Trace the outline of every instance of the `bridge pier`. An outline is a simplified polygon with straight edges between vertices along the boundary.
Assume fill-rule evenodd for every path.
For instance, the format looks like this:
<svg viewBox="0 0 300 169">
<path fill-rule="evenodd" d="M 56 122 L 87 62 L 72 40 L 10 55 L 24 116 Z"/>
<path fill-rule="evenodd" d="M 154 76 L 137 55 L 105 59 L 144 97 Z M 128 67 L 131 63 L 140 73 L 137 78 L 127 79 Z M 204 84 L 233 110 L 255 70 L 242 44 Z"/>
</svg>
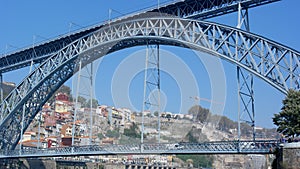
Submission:
<svg viewBox="0 0 300 169">
<path fill-rule="evenodd" d="M 272 168 L 279 169 L 298 169 L 300 165 L 300 144 L 299 142 L 295 142 L 293 143 L 289 143 L 281 144 L 280 147 L 277 148 L 276 153 L 275 152 L 276 158 L 272 163 Z"/>
<path fill-rule="evenodd" d="M 298 169 L 300 165 L 300 143 L 298 142 L 293 142 L 295 143 L 290 143 L 284 144 L 284 145 L 282 148 L 281 146 L 277 156 L 279 158 L 277 159 L 278 163 L 277 166 L 279 166 L 279 168 L 290 169 Z"/>
<path fill-rule="evenodd" d="M 154 115 L 154 112 L 158 111 L 157 120 L 157 131 L 158 133 L 157 138 L 157 142 L 160 143 L 160 129 L 161 125 L 160 120 L 160 116 L 161 112 L 160 107 L 160 68 L 159 64 L 160 53 L 159 44 L 151 45 L 147 43 L 146 48 L 145 66 L 144 75 L 144 91 L 143 96 L 142 117 L 142 123 L 141 140 L 141 144 L 145 143 L 144 142 L 144 129 L 145 131 L 144 113 L 147 109 L 148 110 L 150 111 L 151 115 Z"/>
<path fill-rule="evenodd" d="M 238 100 L 238 140 L 242 139 L 241 138 L 241 122 L 245 122 L 249 124 L 252 128 L 252 133 L 253 141 L 255 141 L 255 119 L 254 100 L 253 79 L 253 74 L 249 72 L 244 71 L 240 66 L 237 66 L 237 78 Z M 244 28 L 246 31 L 250 31 L 250 27 L 248 13 L 248 9 L 246 6 L 245 8 L 241 6 L 241 2 L 239 2 L 238 5 L 238 21 L 237 28 L 242 29 Z M 238 51 L 239 41 L 238 36 L 236 36 L 236 56 L 240 55 L 239 54 Z M 246 48 L 248 47 L 244 44 L 241 44 L 246 46 L 242 46 Z"/>
</svg>

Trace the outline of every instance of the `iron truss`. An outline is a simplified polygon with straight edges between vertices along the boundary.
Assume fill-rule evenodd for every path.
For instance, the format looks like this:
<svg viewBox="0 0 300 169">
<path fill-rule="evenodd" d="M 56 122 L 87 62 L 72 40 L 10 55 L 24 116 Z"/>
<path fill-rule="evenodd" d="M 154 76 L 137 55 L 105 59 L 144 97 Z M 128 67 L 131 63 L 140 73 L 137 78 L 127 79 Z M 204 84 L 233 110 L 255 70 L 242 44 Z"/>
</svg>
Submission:
<svg viewBox="0 0 300 169">
<path fill-rule="evenodd" d="M 275 140 L 261 140 L 256 142 L 248 141 L 225 141 L 213 142 L 191 143 L 179 143 L 157 144 L 151 144 L 119 145 L 93 145 L 81 146 L 65 147 L 42 149 L 31 148 L 29 149 L 20 149 L 4 151 L 0 151 L 0 158 L 25 158 L 40 157 L 63 156 L 81 156 L 104 155 L 116 155 L 139 154 L 202 154 L 271 154 L 275 153 L 277 148 L 279 148 L 279 143 Z"/>
<path fill-rule="evenodd" d="M 120 20 L 124 20 L 142 15 L 148 12 L 161 13 L 188 18 L 199 19 L 205 19 L 210 18 L 229 13 L 237 11 L 239 2 L 243 8 L 250 8 L 274 2 L 278 1 L 280 0 L 177 0 L 164 4 L 157 9 L 156 7 L 137 12 L 137 13 L 130 14 L 112 21 L 110 22 L 116 22 Z M 22 68 L 30 65 L 32 62 L 37 63 L 41 63 L 53 54 L 72 42 L 100 28 L 109 22 L 105 22 L 95 26 L 87 28 L 71 34 L 64 35 L 52 40 L 47 41 L 43 43 L 26 48 L 11 54 L 5 55 L 0 57 L 0 73 L 4 73 L 10 71 Z"/>
<path fill-rule="evenodd" d="M 238 11 L 238 8 L 239 2 L 243 8 L 247 8 L 247 9 L 275 2 L 281 0 L 179 0 L 172 4 L 168 4 L 164 6 L 159 7 L 161 8 L 151 10 L 151 12 L 157 12 L 166 13 L 171 15 L 185 18 L 200 19 L 202 20 L 234 12 Z"/>
<path fill-rule="evenodd" d="M 58 88 L 78 70 L 80 60 L 83 66 L 109 53 L 126 48 L 139 45 L 152 44 L 160 44 L 178 46 L 206 52 L 213 55 L 229 61 L 247 70 L 270 84 L 285 94 L 290 88 L 299 89 L 300 77 L 300 53 L 294 50 L 262 37 L 234 28 L 214 23 L 178 18 L 152 17 L 150 18 L 143 18 L 109 25 L 98 30 L 73 42 L 61 50 L 50 57 L 37 68 L 15 88 L 5 100 L 0 105 L 1 116 L 0 137 L 0 145 L 1 149 L 15 149 L 20 137 L 22 122 L 25 130 L 43 105 Z"/>
<path fill-rule="evenodd" d="M 3 73 L 11 71 L 22 68 L 28 66 L 30 66 L 31 62 L 37 63 L 41 63 L 53 54 L 67 45 L 83 36 L 96 30 L 100 28 L 102 26 L 98 26 L 89 29 L 80 31 L 73 34 L 69 34 L 65 36 L 61 37 L 59 37 L 56 39 L 47 41 L 41 44 L 35 45 L 33 47 L 29 47 L 8 55 L 3 55 L 5 56 L 0 57 L 0 73 Z"/>
</svg>

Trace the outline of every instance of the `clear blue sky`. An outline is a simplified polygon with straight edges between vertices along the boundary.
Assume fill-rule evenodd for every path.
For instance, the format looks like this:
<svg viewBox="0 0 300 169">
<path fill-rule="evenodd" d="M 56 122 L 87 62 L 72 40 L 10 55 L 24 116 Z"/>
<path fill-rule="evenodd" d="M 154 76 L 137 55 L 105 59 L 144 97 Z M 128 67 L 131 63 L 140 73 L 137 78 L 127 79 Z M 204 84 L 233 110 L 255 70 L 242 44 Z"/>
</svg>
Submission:
<svg viewBox="0 0 300 169">
<path fill-rule="evenodd" d="M 9 0 L 11 1 L 1 1 L 0 10 L 0 54 L 2 55 L 26 46 L 30 46 L 41 41 L 55 37 L 83 27 L 95 24 L 108 19 L 109 15 L 109 9 L 112 9 L 111 17 L 115 17 L 123 13 L 129 13 L 150 6 L 158 4 L 156 0 L 112 0 L 108 1 L 100 0 L 83 1 L 81 0 L 63 1 L 59 0 L 45 1 L 36 0 L 24 1 Z M 227 116 L 236 121 L 237 101 L 235 66 L 221 60 L 221 66 L 216 72 L 213 64 L 211 66 L 212 57 L 202 53 L 198 53 L 185 49 L 162 46 L 161 48 L 166 56 L 162 58 L 161 65 L 163 69 L 162 73 L 161 88 L 165 107 L 165 111 L 180 112 L 186 111 L 195 102 L 188 97 L 197 95 L 203 98 L 212 99 L 213 95 L 218 97 L 213 100 L 223 102 L 221 97 L 225 96 L 225 106 L 224 111 L 220 108 L 220 104 L 211 104 L 205 101 L 200 101 L 200 105 Z M 97 70 L 96 89 L 95 94 L 101 104 L 114 105 L 127 107 L 135 109 L 141 109 L 143 91 L 143 73 L 140 71 L 144 64 L 143 57 L 137 57 L 143 54 L 144 47 L 136 47 L 116 52 L 99 61 L 99 66 Z M 290 0 L 282 1 L 255 8 L 249 10 L 250 22 L 250 30 L 254 33 L 264 36 L 300 51 L 299 41 L 300 37 L 299 28 L 299 20 L 300 16 L 299 9 L 300 1 Z M 270 128 L 273 127 L 271 117 L 281 109 L 281 101 L 284 97 L 284 95 L 261 80 L 255 77 L 255 105 L 257 125 Z M 22 70 L 4 74 L 4 80 L 18 83 L 26 76 L 27 68 Z M 234 26 L 236 25 L 237 17 L 236 13 L 213 19 L 215 21 Z M 177 63 L 184 73 L 179 73 L 175 66 Z M 183 77 L 186 77 L 193 82 L 187 83 Z M 129 90 L 125 92 L 117 90 L 124 88 Z M 121 100 L 127 100 L 126 104 L 122 105 Z M 219 72 L 225 79 L 219 78 Z M 212 88 L 216 89 L 212 95 Z M 134 74 L 128 74 L 131 70 Z M 128 66 L 132 69 L 127 70 Z M 221 83 L 222 87 L 218 87 Z"/>
</svg>

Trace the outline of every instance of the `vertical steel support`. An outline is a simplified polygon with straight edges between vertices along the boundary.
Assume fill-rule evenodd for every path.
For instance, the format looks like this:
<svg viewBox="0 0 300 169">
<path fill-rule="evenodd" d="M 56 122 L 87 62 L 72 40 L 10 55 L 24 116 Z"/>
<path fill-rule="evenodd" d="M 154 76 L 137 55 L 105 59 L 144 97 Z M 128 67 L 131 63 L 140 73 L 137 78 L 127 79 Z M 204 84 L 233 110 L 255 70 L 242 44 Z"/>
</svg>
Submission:
<svg viewBox="0 0 300 169">
<path fill-rule="evenodd" d="M 86 68 L 85 66 L 87 75 L 84 74 L 84 72 L 82 72 L 82 66 L 80 61 L 79 68 L 77 81 L 76 88 L 76 99 L 75 104 L 78 105 L 78 99 L 79 95 L 85 95 L 85 96 L 90 98 L 89 101 L 89 109 L 90 107 L 89 120 L 90 122 L 88 135 L 89 137 L 89 143 L 91 146 L 92 142 L 92 138 L 93 116 L 93 91 L 94 93 L 93 86 L 93 62 L 90 63 L 90 70 L 89 70 L 87 65 Z M 89 79 L 85 82 L 89 82 L 89 93 L 81 93 L 79 92 L 81 84 L 81 78 L 84 78 Z M 73 126 L 72 137 L 72 146 L 74 143 L 74 134 L 76 133 L 75 126 L 77 115 L 78 108 L 76 105 L 75 109 Z M 84 87 L 88 85 L 82 85 Z M 86 107 L 88 107 L 87 105 Z"/>
<path fill-rule="evenodd" d="M 2 103 L 4 98 L 2 97 L 4 97 L 3 94 L 3 76 L 1 71 L 0 74 L 0 96 L 1 102 L 0 103 Z M 0 119 L 2 122 L 3 118 L 2 113 L 1 111 L 2 111 L 0 108 Z"/>
<path fill-rule="evenodd" d="M 149 58 L 148 54 L 150 53 L 148 51 L 149 49 L 147 44 L 146 51 L 145 65 L 144 76 L 144 80 L 143 97 L 142 113 L 142 117 L 141 132 L 141 147 L 142 145 L 143 147 L 144 139 L 144 114 L 146 107 L 147 95 L 146 90 L 147 92 L 146 86 L 147 88 L 147 82 L 148 66 L 148 56 Z M 141 148 L 142 151 L 142 147 Z"/>
<path fill-rule="evenodd" d="M 157 93 L 158 101 L 157 105 L 158 117 L 158 130 L 157 128 L 158 132 L 158 143 L 160 143 L 160 133 L 161 123 L 160 119 L 161 113 L 161 107 L 160 102 L 161 102 L 160 98 L 161 100 L 160 95 L 160 67 L 159 63 L 160 63 L 159 59 L 160 55 L 159 45 L 157 43 L 157 62 L 156 66 L 157 64 L 156 70 L 157 68 L 156 72 L 157 70 L 157 85 L 158 95 Z"/>
<path fill-rule="evenodd" d="M 239 1 L 238 8 L 238 21 L 237 28 L 238 28 L 242 29 L 243 25 L 245 30 L 250 31 L 249 19 L 248 14 L 248 8 L 244 8 L 242 7 L 240 2 Z"/>
<path fill-rule="evenodd" d="M 40 147 L 40 135 L 41 127 L 40 129 L 41 124 L 40 126 L 41 122 L 41 120 L 42 112 L 39 112 L 39 116 L 38 125 L 38 136 L 37 140 L 38 138 L 37 149 L 41 148 Z"/>
<path fill-rule="evenodd" d="M 20 138 L 20 148 L 19 152 L 21 155 L 22 151 L 23 137 L 24 129 L 24 125 L 25 111 L 25 103 L 23 106 L 22 117 L 21 127 L 21 131 L 20 135 L 21 133 Z"/>
<path fill-rule="evenodd" d="M 93 116 L 92 112 L 93 106 L 93 62 L 91 62 L 90 67 L 91 67 L 90 82 L 90 126 L 89 141 L 90 146 L 92 143 L 92 134 L 93 120 Z"/>
<path fill-rule="evenodd" d="M 4 95 L 3 97 L 3 76 L 1 72 L 0 73 L 0 94 L 1 104 L 3 100 Z"/>
<path fill-rule="evenodd" d="M 30 67 L 29 74 L 32 72 L 34 64 L 33 60 L 31 60 Z"/>
<path fill-rule="evenodd" d="M 142 121 L 141 144 L 145 143 L 144 142 L 144 137 L 145 119 L 144 115 L 146 110 L 150 111 L 151 117 L 151 118 L 154 117 L 155 112 L 157 112 L 158 123 L 157 128 L 158 133 L 157 138 L 158 143 L 160 143 L 160 129 L 161 125 L 160 118 L 161 113 L 160 106 L 160 78 L 159 57 L 159 44 L 155 45 L 147 45 L 146 50 L 145 70 L 144 79 L 144 96 L 143 100 L 142 117 Z"/>
<path fill-rule="evenodd" d="M 239 111 L 239 138 L 241 134 L 240 128 L 240 124 L 241 122 L 245 122 L 251 126 L 252 127 L 252 131 L 253 141 L 255 141 L 255 120 L 254 101 L 253 81 L 253 75 L 246 72 L 239 67 L 237 67 L 238 90 L 239 106 L 240 104 Z"/>
<path fill-rule="evenodd" d="M 24 126 L 25 110 L 25 104 L 23 105 L 22 120 L 20 138 L 20 152 L 19 152 L 21 155 L 22 151 L 23 138 L 24 130 Z M 39 146 L 40 142 L 39 138 L 40 140 L 40 121 L 39 119 L 38 134 L 38 140 L 37 149 Z M 32 71 L 32 68 L 34 65 L 33 59 L 32 61 L 31 59 L 30 71 L 29 69 L 29 75 Z M 34 40 L 33 42 L 33 50 L 34 48 Z"/>
<path fill-rule="evenodd" d="M 40 129 L 41 124 L 41 120 L 42 112 L 37 113 L 39 114 L 38 125 L 38 135 L 37 142 L 38 140 L 37 145 L 37 149 L 39 149 L 41 144 L 40 142 L 40 138 L 41 128 Z M 30 66 L 29 75 L 32 71 L 34 66 L 34 62 L 32 59 L 31 62 Z M 34 42 L 35 44 L 35 38 L 37 37 L 33 36 L 33 51 L 34 49 L 34 45 L 35 47 Z M 34 53 L 32 54 L 35 54 L 35 50 Z"/>
<path fill-rule="evenodd" d="M 253 137 L 253 141 L 255 141 L 255 120 L 254 101 L 253 80 L 253 76 L 252 74 L 245 71 L 238 66 L 237 67 L 237 71 L 238 91 L 238 140 L 242 139 L 241 138 L 241 122 L 245 122 L 251 126 L 252 128 Z M 250 31 L 249 21 L 248 14 L 248 10 L 246 7 L 244 10 L 239 2 L 238 7 L 238 21 L 237 28 L 242 29 L 243 26 L 246 31 Z M 239 44 L 238 39 L 239 39 L 237 34 L 236 37 L 236 45 L 238 49 Z M 236 48 L 236 57 L 238 57 L 238 51 Z"/>
<path fill-rule="evenodd" d="M 75 103 L 75 108 L 73 118 L 72 134 L 72 146 L 74 146 L 74 142 L 75 128 L 76 119 L 78 108 L 78 104 L 79 88 L 80 81 L 81 71 L 82 61 L 79 62 L 79 68 L 77 81 L 76 92 L 75 98 L 76 96 Z"/>
</svg>

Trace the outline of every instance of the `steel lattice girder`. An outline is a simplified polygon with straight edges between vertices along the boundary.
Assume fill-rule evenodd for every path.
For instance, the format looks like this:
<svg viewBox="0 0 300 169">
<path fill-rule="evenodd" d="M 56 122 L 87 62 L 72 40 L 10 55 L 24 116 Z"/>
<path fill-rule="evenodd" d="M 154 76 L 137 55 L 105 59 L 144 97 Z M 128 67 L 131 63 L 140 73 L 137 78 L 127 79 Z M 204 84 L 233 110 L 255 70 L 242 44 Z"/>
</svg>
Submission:
<svg viewBox="0 0 300 169">
<path fill-rule="evenodd" d="M 147 12 L 150 13 L 154 12 L 155 13 L 159 12 L 160 14 L 164 13 L 165 14 L 187 18 L 200 19 L 206 19 L 237 11 L 239 2 L 243 8 L 250 8 L 278 1 L 280 0 L 277 0 L 216 0 L 177 0 L 177 1 L 168 3 L 160 7 L 159 9 L 153 8 L 128 15 L 118 18 L 111 22 L 117 22 L 120 20 L 125 20 L 129 18 L 136 17 L 143 15 Z M 41 63 L 53 54 L 72 42 L 104 26 L 108 23 L 106 22 L 95 26 L 81 30 L 77 32 L 53 39 L 40 44 L 35 45 L 21 50 L 11 54 L 0 57 L 0 73 L 4 73 L 10 71 L 22 68 L 30 65 L 32 61 L 35 63 Z"/>
<path fill-rule="evenodd" d="M 234 12 L 238 11 L 238 4 L 240 3 L 243 8 L 250 8 L 275 2 L 280 0 L 186 0 L 182 1 L 174 2 L 174 4 L 168 4 L 164 6 L 162 6 L 158 9 L 154 9 L 150 11 L 152 12 L 156 12 L 165 13 L 175 16 L 177 16 L 185 18 L 200 19 L 202 20 Z"/>
<path fill-rule="evenodd" d="M 68 34 L 68 35 L 51 40 L 45 42 L 41 44 L 37 44 L 32 47 L 29 47 L 16 52 L 11 54 L 0 57 L 0 72 L 3 73 L 11 71 L 25 67 L 30 65 L 32 60 L 35 63 L 40 63 L 42 62 L 55 53 L 67 45 L 76 40 L 100 28 L 102 26 L 97 26 L 89 29 L 83 30 L 80 31 L 73 34 Z"/>
<path fill-rule="evenodd" d="M 300 69 L 299 52 L 262 37 L 234 28 L 208 22 L 176 18 L 156 17 L 158 18 L 144 18 L 123 22 L 117 24 L 104 27 L 72 43 L 61 50 L 45 61 L 16 87 L 4 101 L 0 104 L 1 118 L 2 120 L 0 128 L 0 144 L 1 148 L 14 149 L 20 137 L 20 125 L 23 109 L 25 109 L 25 130 L 36 114 L 54 91 L 77 71 L 78 67 L 78 60 L 82 60 L 83 66 L 98 58 L 114 51 L 133 46 L 149 44 L 162 44 L 178 46 L 206 52 L 231 62 L 249 71 L 267 82 L 282 92 L 286 94 L 289 88 L 295 89 L 299 89 L 299 77 Z"/>
<path fill-rule="evenodd" d="M 103 155 L 107 155 L 116 154 L 120 155 L 133 154 L 188 154 L 192 153 L 197 154 L 270 154 L 275 153 L 275 150 L 280 147 L 276 140 L 260 140 L 255 142 L 251 141 L 223 141 L 213 142 L 191 143 L 169 143 L 151 144 L 147 144 L 139 145 L 141 144 L 129 145 L 92 145 L 80 146 L 64 147 L 44 149 L 39 149 L 33 148 L 20 150 L 20 149 L 5 151 L 0 151 L 0 158 L 9 158 L 16 157 L 14 158 L 27 157 L 27 158 L 34 157 L 64 156 Z"/>
</svg>

